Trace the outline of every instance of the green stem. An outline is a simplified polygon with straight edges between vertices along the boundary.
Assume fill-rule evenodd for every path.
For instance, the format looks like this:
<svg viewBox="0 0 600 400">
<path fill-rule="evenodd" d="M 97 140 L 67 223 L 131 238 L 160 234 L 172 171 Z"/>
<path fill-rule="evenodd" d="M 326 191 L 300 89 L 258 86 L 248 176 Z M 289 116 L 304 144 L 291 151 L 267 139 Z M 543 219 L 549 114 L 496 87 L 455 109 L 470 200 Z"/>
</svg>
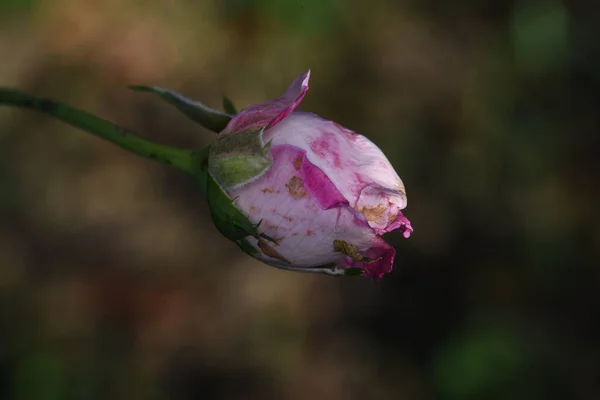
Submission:
<svg viewBox="0 0 600 400">
<path fill-rule="evenodd" d="M 180 149 L 157 144 L 142 138 L 130 131 L 79 109 L 48 99 L 39 97 L 11 89 L 0 88 L 0 104 L 34 110 L 49 115 L 110 142 L 126 150 L 138 155 L 164 164 L 171 165 L 178 169 L 196 175 L 197 169 L 193 151 Z"/>
</svg>

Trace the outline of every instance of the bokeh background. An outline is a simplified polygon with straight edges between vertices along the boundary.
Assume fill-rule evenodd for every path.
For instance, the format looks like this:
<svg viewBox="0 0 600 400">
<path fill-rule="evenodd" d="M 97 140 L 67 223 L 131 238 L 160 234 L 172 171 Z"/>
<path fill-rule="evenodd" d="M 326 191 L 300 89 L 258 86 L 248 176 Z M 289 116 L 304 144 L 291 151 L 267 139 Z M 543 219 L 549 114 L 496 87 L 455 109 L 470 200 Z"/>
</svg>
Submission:
<svg viewBox="0 0 600 400">
<path fill-rule="evenodd" d="M 214 136 L 153 96 L 127 91 L 127 84 L 147 84 L 170 88 L 217 108 L 225 94 L 240 108 L 278 96 L 297 75 L 311 68 L 311 88 L 302 106 L 370 137 L 382 147 L 405 182 L 410 202 L 406 212 L 416 230 L 408 241 L 396 232 L 387 237 L 399 250 L 394 272 L 381 281 L 297 274 L 274 269 L 254 261 L 217 233 L 210 220 L 207 206 L 191 177 L 132 155 L 94 137 L 39 114 L 4 107 L 0 108 L 0 399 L 449 399 L 600 399 L 599 192 L 600 14 L 592 1 L 524 0 L 507 1 L 281 0 L 0 0 L 0 84 L 67 102 L 125 126 L 157 142 L 192 148 L 207 145 Z"/>
</svg>

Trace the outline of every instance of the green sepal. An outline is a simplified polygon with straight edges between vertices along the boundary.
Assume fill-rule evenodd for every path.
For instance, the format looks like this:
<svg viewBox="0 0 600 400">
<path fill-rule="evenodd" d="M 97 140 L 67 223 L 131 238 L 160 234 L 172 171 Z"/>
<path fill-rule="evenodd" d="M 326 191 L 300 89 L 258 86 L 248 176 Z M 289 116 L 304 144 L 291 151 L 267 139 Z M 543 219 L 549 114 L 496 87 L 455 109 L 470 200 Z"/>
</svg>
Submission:
<svg viewBox="0 0 600 400">
<path fill-rule="evenodd" d="M 242 212 L 238 210 L 233 201 L 223 190 L 208 172 L 208 158 L 210 150 L 210 146 L 208 146 L 194 153 L 196 168 L 196 175 L 202 192 L 208 201 L 212 219 L 216 227 L 224 236 L 233 241 L 246 253 L 256 258 L 260 258 L 260 254 L 247 240 L 247 236 L 252 236 L 258 239 L 262 238 L 276 244 L 274 239 L 263 233 L 259 233 L 258 229 L 262 221 L 257 224 L 253 224 Z"/>
<path fill-rule="evenodd" d="M 207 190 L 207 197 L 212 219 L 217 229 L 227 238 L 237 243 L 239 241 L 249 236 L 258 237 L 260 236 L 257 228 L 259 224 L 253 224 L 235 205 L 229 197 L 212 177 L 210 174 L 206 174 Z"/>
<path fill-rule="evenodd" d="M 201 189 L 203 196 L 207 199 L 208 177 L 208 157 L 210 150 L 210 145 L 192 153 L 192 156 L 194 160 L 194 170 L 193 174 L 198 180 L 199 185 Z"/>
<path fill-rule="evenodd" d="M 231 115 L 235 115 L 238 113 L 233 103 L 228 97 L 224 97 L 223 100 L 223 108 L 226 113 Z"/>
<path fill-rule="evenodd" d="M 221 186 L 228 189 L 245 184 L 259 177 L 267 171 L 273 163 L 269 151 L 272 142 L 263 143 L 262 138 L 263 130 L 251 132 L 231 132 L 219 135 L 211 147 L 209 159 L 209 172 Z"/>
<path fill-rule="evenodd" d="M 245 253 L 256 259 L 261 260 L 260 254 L 258 250 L 250 244 L 250 242 L 246 239 L 243 239 L 236 241 L 236 243 L 241 250 Z"/>
<path fill-rule="evenodd" d="M 364 274 L 365 272 L 365 270 L 360 268 L 348 268 L 344 270 L 344 276 L 360 276 Z"/>
<path fill-rule="evenodd" d="M 210 108 L 199 102 L 196 102 L 183 96 L 178 93 L 173 91 L 152 86 L 141 86 L 130 86 L 130 89 L 142 92 L 150 92 L 157 95 L 167 102 L 173 105 L 191 119 L 206 128 L 217 133 L 221 132 L 233 117 L 229 114 Z"/>
</svg>

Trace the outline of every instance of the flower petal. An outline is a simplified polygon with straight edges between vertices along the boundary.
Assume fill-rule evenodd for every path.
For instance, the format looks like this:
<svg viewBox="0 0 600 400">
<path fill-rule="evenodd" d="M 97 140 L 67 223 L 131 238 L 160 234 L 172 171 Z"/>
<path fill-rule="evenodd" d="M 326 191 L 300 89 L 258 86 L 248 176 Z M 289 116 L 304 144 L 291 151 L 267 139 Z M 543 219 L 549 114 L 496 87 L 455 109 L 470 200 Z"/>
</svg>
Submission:
<svg viewBox="0 0 600 400">
<path fill-rule="evenodd" d="M 386 228 L 386 232 L 392 231 L 399 228 L 401 232 L 405 238 L 409 238 L 413 231 L 414 231 L 412 227 L 411 222 L 404 216 L 402 212 L 399 212 L 397 218 Z"/>
<path fill-rule="evenodd" d="M 345 256 L 334 250 L 334 240 L 343 240 L 353 244 L 360 251 L 368 249 L 380 241 L 374 231 L 362 220 L 357 219 L 355 213 L 327 176 L 319 174 L 306 158 L 306 151 L 292 146 L 272 146 L 270 151 L 273 158 L 273 166 L 257 180 L 231 191 L 230 196 L 235 199 L 236 206 L 245 213 L 252 222 L 259 225 L 259 231 L 274 239 L 275 244 L 269 246 L 278 253 L 278 257 L 272 257 L 275 253 L 265 247 L 261 248 L 255 238 L 248 238 L 248 242 L 263 255 L 263 261 L 277 266 L 316 267 L 331 263 L 341 263 Z"/>
<path fill-rule="evenodd" d="M 342 263 L 346 268 L 360 268 L 365 271 L 364 275 L 377 280 L 381 279 L 384 275 L 392 270 L 396 252 L 394 248 L 382 239 L 378 237 L 378 241 L 365 251 L 361 251 L 361 255 L 374 261 L 364 262 L 354 260 L 350 257 L 345 257 Z"/>
<path fill-rule="evenodd" d="M 329 177 L 321 170 L 309 161 L 306 155 L 306 152 L 303 152 L 301 160 L 297 159 L 295 162 L 295 167 L 298 167 L 299 173 L 306 189 L 314 198 L 324 210 L 339 206 L 343 204 L 348 206 L 348 202 L 339 191 Z M 300 165 L 298 166 L 298 161 Z"/>
<path fill-rule="evenodd" d="M 263 134 L 263 140 L 267 141 L 272 140 L 273 145 L 292 145 L 306 150 L 308 160 L 332 180 L 343 197 L 347 199 L 352 207 L 361 213 L 376 233 L 383 234 L 401 226 L 395 222 L 401 210 L 406 207 L 407 201 L 403 183 L 381 150 L 365 137 L 347 129 L 333 122 L 325 120 L 313 114 L 300 112 L 294 112 L 280 123 Z"/>
<path fill-rule="evenodd" d="M 300 103 L 308 90 L 308 85 L 310 74 L 310 70 L 306 73 L 301 75 L 292 83 L 284 94 L 276 99 L 246 108 L 236 115 L 228 124 L 221 134 L 226 134 L 232 132 L 253 132 L 272 127 L 290 114 Z"/>
<path fill-rule="evenodd" d="M 401 210 L 406 204 L 406 197 L 397 190 L 384 187 L 377 184 L 367 184 L 360 192 L 356 203 L 356 208 L 365 218 L 369 224 L 375 231 L 379 235 L 402 227 L 406 221 L 410 227 L 410 224 L 406 218 L 400 220 Z"/>
</svg>

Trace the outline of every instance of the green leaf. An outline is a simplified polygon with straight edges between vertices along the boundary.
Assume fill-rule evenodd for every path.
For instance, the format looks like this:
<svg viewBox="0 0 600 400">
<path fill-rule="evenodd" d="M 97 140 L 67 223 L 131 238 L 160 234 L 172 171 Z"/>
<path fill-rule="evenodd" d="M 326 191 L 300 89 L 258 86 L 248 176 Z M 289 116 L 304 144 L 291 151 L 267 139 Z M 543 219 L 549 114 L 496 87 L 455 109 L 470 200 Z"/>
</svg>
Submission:
<svg viewBox="0 0 600 400">
<path fill-rule="evenodd" d="M 232 115 L 236 115 L 237 113 L 237 111 L 233 103 L 228 97 L 224 97 L 223 100 L 223 107 L 226 113 Z"/>
<path fill-rule="evenodd" d="M 130 86 L 131 90 L 143 92 L 150 92 L 157 95 L 167 102 L 173 105 L 191 119 L 206 128 L 217 133 L 221 132 L 231 120 L 232 116 L 204 105 L 200 102 L 196 102 L 183 96 L 176 92 L 169 90 L 151 86 Z"/>
<path fill-rule="evenodd" d="M 569 24 L 569 12 L 561 0 L 548 0 L 546 1 L 533 1 L 519 2 L 514 6 L 510 30 L 517 65 L 524 73 L 542 73 L 559 70 L 570 61 L 570 53 L 572 46 L 570 35 L 572 28 Z"/>
<path fill-rule="evenodd" d="M 65 366 L 60 358 L 56 354 L 52 354 L 41 350 L 30 350 L 30 353 L 20 360 L 13 374 L 11 382 L 12 384 L 12 399 L 21 400 L 37 399 L 42 400 L 55 400 L 64 399 L 69 391 L 68 377 Z"/>
</svg>

